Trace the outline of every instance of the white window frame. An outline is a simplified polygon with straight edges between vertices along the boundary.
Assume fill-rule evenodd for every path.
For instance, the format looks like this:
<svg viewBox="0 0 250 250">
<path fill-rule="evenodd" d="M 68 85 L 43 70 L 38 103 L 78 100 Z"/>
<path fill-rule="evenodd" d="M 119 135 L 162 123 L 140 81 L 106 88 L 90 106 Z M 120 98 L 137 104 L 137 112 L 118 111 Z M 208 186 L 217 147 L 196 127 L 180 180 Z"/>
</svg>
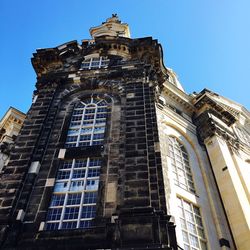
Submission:
<svg viewBox="0 0 250 250">
<path fill-rule="evenodd" d="M 177 197 L 178 205 L 178 211 L 180 222 L 182 235 L 183 237 L 184 250 L 208 250 L 206 237 L 201 214 L 200 209 L 199 207 L 188 201 L 180 197 Z"/>
<path fill-rule="evenodd" d="M 101 145 L 103 144 L 106 124 L 106 120 L 108 113 L 108 106 L 105 100 L 91 97 L 89 100 L 84 102 L 82 100 L 74 109 L 67 135 L 65 146 L 66 148 L 84 146 Z M 93 110 L 93 114 L 88 112 Z"/>
<path fill-rule="evenodd" d="M 103 68 L 107 67 L 109 63 L 109 59 L 106 57 L 101 56 L 99 57 L 92 57 L 87 59 L 83 61 L 80 69 L 82 70 L 85 69 L 94 69 Z"/>
<path fill-rule="evenodd" d="M 75 159 L 69 160 L 62 162 L 58 171 L 53 193 L 48 212 L 46 224 L 46 230 L 52 230 L 69 229 L 86 228 L 91 227 L 91 222 L 95 216 L 97 194 L 98 190 L 101 162 L 101 158 L 86 158 L 84 159 Z M 71 209 L 79 210 L 75 214 L 75 218 L 65 218 L 66 211 Z M 66 179 L 58 179 L 62 172 L 68 172 Z M 56 213 L 55 217 L 58 217 L 51 220 L 50 216 L 53 211 L 57 212 L 61 211 L 60 213 Z M 93 211 L 86 213 L 86 217 L 81 215 L 85 209 L 90 209 Z M 75 203 L 70 197 L 74 195 L 79 196 L 74 200 L 79 202 Z M 52 199 L 56 197 L 60 198 L 64 196 L 64 198 L 58 200 Z M 80 173 L 81 170 L 82 176 L 77 176 L 76 173 Z M 58 189 L 58 184 L 63 184 L 61 188 Z M 89 176 L 92 169 L 94 175 Z M 90 202 L 93 201 L 87 195 L 92 196 L 94 202 Z M 85 198 L 88 198 L 88 202 L 85 202 Z M 93 186 L 89 183 L 96 183 Z M 77 186 L 79 182 L 81 185 Z M 77 185 L 71 185 L 75 183 Z M 90 184 L 88 187 L 88 183 Z"/>
</svg>

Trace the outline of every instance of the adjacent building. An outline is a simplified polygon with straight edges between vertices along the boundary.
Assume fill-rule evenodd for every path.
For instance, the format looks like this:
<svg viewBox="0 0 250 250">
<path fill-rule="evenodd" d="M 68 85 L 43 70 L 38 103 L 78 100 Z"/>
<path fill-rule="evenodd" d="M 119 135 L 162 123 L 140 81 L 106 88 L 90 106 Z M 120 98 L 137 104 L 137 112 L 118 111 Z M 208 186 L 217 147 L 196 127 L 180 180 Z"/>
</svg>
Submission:
<svg viewBox="0 0 250 250">
<path fill-rule="evenodd" d="M 1 172 L 3 168 L 8 162 L 9 158 L 11 149 L 14 145 L 15 140 L 21 129 L 23 122 L 25 118 L 25 114 L 18 110 L 12 107 L 10 107 L 0 121 L 0 170 Z"/>
<path fill-rule="evenodd" d="M 118 19 L 115 14 L 99 26 L 90 29 L 91 40 L 83 40 L 81 44 L 75 41 L 69 42 L 54 48 L 40 49 L 33 54 L 32 63 L 37 75 L 35 96 L 20 133 L 16 140 L 9 162 L 1 174 L 0 211 L 0 239 L 2 249 L 159 249 L 212 250 L 229 249 L 248 250 L 250 246 L 250 186 L 250 114 L 244 107 L 205 88 L 201 93 L 186 94 L 172 69 L 164 67 L 161 44 L 150 37 L 131 39 L 129 27 Z"/>
</svg>

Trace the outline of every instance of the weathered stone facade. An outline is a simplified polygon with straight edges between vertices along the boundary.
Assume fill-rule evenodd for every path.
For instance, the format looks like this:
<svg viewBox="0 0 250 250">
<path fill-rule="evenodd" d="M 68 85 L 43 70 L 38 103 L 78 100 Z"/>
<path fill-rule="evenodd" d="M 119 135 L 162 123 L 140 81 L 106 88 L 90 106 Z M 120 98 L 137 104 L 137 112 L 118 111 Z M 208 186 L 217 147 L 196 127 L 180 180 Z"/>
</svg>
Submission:
<svg viewBox="0 0 250 250">
<path fill-rule="evenodd" d="M 161 71 L 161 48 L 157 41 L 150 38 L 136 39 L 131 39 L 123 37 L 101 37 L 95 39 L 95 43 L 84 42 L 81 46 L 75 42 L 71 42 L 53 49 L 46 49 L 38 50 L 31 59 L 38 76 L 35 94 L 35 100 L 28 113 L 9 163 L 2 175 L 1 190 L 1 240 L 3 249 L 72 249 L 129 248 L 152 249 L 156 248 L 167 249 L 177 249 L 174 225 L 167 214 L 162 173 L 161 158 L 159 150 L 159 139 L 156 120 L 156 110 L 155 103 L 159 89 L 167 75 Z M 54 182 L 60 162 L 59 155 L 60 149 L 64 149 L 65 141 L 72 112 L 76 102 L 90 96 L 98 96 L 108 100 L 109 106 L 111 111 L 108 116 L 104 144 L 93 146 L 67 148 L 62 158 L 67 159 L 93 156 L 100 156 L 103 160 L 98 191 L 97 210 L 93 228 L 55 231 L 46 231 L 43 227 L 52 193 Z M 80 67 L 85 55 L 107 56 L 110 60 L 108 68 L 93 70 L 81 70 Z"/>
</svg>

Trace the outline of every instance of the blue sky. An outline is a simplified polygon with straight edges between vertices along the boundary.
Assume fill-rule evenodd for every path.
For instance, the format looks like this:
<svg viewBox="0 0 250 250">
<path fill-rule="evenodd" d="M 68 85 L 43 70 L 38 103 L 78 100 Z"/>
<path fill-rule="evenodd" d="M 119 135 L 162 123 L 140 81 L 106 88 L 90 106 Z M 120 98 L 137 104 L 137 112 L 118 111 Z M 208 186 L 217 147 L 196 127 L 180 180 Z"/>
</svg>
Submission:
<svg viewBox="0 0 250 250">
<path fill-rule="evenodd" d="M 37 1 L 0 0 L 0 53 L 1 57 L 0 66 L 1 79 L 0 84 L 0 119 L 9 106 L 14 106 L 24 112 L 28 110 L 31 104 L 32 93 L 35 88 L 36 76 L 31 64 L 30 59 L 37 48 L 43 48 L 54 47 L 69 41 L 90 38 L 88 31 L 90 27 L 98 25 L 113 13 L 117 13 L 122 21 L 129 24 L 131 32 L 133 38 L 151 36 L 162 44 L 164 52 L 164 63 L 176 72 L 184 88 L 187 93 L 198 92 L 205 88 L 210 89 L 245 106 L 250 110 L 250 100 L 249 96 L 250 88 L 249 82 L 250 64 L 250 0 L 211 0 L 207 1 L 197 0 L 107 0 L 103 1 L 99 0 L 84 1 L 80 0 L 49 0 Z"/>
</svg>

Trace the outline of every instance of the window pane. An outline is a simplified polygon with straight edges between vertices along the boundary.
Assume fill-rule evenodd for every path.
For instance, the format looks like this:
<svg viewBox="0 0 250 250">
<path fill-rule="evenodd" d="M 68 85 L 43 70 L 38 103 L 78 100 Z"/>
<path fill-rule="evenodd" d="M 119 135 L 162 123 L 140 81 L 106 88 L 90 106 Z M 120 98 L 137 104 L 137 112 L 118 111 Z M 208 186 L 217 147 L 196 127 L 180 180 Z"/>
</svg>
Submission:
<svg viewBox="0 0 250 250">
<path fill-rule="evenodd" d="M 67 184 L 69 183 L 65 182 L 57 182 L 54 187 L 54 192 L 60 192 L 67 191 L 68 187 L 67 189 Z"/>
<path fill-rule="evenodd" d="M 99 140 L 98 141 L 94 141 L 93 140 L 92 145 L 102 145 L 103 144 L 103 140 Z"/>
<path fill-rule="evenodd" d="M 97 192 L 85 192 L 84 197 L 84 204 L 87 204 L 96 203 L 97 197 Z"/>
<path fill-rule="evenodd" d="M 68 179 L 70 175 L 70 171 L 59 171 L 58 174 L 57 178 L 58 180 L 63 179 Z"/>
<path fill-rule="evenodd" d="M 106 116 L 106 113 L 98 113 L 96 116 L 96 118 L 106 118 L 107 114 Z"/>
<path fill-rule="evenodd" d="M 70 169 L 72 166 L 72 161 L 67 161 L 63 162 L 60 166 L 60 169 Z"/>
<path fill-rule="evenodd" d="M 94 159 L 90 159 L 89 164 L 89 166 L 100 166 L 101 164 L 101 160 L 100 159 L 96 159 L 92 158 Z"/>
<path fill-rule="evenodd" d="M 82 191 L 84 188 L 84 181 L 71 181 L 70 190 L 71 191 Z"/>
<path fill-rule="evenodd" d="M 66 140 L 66 142 L 73 142 L 77 141 L 77 136 L 68 136 Z"/>
<path fill-rule="evenodd" d="M 92 221 L 90 220 L 83 220 L 85 221 L 80 221 L 80 223 L 79 227 L 82 228 L 90 228 L 92 225 Z"/>
<path fill-rule="evenodd" d="M 71 221 L 67 222 L 63 222 L 62 225 L 61 229 L 72 229 L 76 228 L 77 224 L 77 221 Z"/>
<path fill-rule="evenodd" d="M 60 220 L 61 215 L 62 211 L 62 208 L 53 208 L 48 210 L 47 219 L 48 221 L 53 220 Z"/>
<path fill-rule="evenodd" d="M 89 169 L 88 173 L 88 177 L 98 177 L 100 173 L 100 168 L 91 168 L 93 169 Z"/>
<path fill-rule="evenodd" d="M 65 194 L 54 194 L 52 197 L 50 206 L 62 206 L 64 204 Z"/>
<path fill-rule="evenodd" d="M 190 235 L 190 241 L 191 245 L 197 247 L 198 248 L 199 247 L 198 238 L 194 236 L 191 234 Z"/>
<path fill-rule="evenodd" d="M 96 109 L 94 108 L 90 108 L 92 109 L 87 109 L 85 110 L 85 114 L 91 114 L 95 113 Z"/>
<path fill-rule="evenodd" d="M 86 141 L 91 139 L 91 135 L 89 134 L 85 135 L 81 135 L 80 137 L 80 141 Z"/>
<path fill-rule="evenodd" d="M 84 116 L 84 120 L 89 120 L 94 119 L 95 115 L 91 114 L 88 114 Z"/>
<path fill-rule="evenodd" d="M 82 213 L 81 218 L 91 218 L 95 217 L 96 207 L 94 206 L 84 206 L 82 209 Z"/>
<path fill-rule="evenodd" d="M 47 223 L 46 226 L 46 230 L 57 230 L 59 225 L 59 223 Z"/>
<path fill-rule="evenodd" d="M 84 178 L 85 176 L 85 171 L 86 173 L 85 169 L 80 169 L 78 170 L 74 170 L 73 173 L 72 179 L 73 177 L 73 179 L 78 178 Z"/>
<path fill-rule="evenodd" d="M 98 188 L 99 180 L 87 180 L 86 190 L 97 190 Z"/>
<path fill-rule="evenodd" d="M 67 206 L 68 205 L 73 205 L 80 204 L 81 200 L 81 193 L 76 193 L 72 194 L 68 194 Z"/>
<path fill-rule="evenodd" d="M 77 168 L 86 167 L 87 161 L 88 160 L 77 160 L 76 159 L 74 168 Z"/>
<path fill-rule="evenodd" d="M 79 208 L 80 207 L 66 207 L 64 215 L 64 220 L 69 219 L 76 219 L 78 218 Z"/>
</svg>

